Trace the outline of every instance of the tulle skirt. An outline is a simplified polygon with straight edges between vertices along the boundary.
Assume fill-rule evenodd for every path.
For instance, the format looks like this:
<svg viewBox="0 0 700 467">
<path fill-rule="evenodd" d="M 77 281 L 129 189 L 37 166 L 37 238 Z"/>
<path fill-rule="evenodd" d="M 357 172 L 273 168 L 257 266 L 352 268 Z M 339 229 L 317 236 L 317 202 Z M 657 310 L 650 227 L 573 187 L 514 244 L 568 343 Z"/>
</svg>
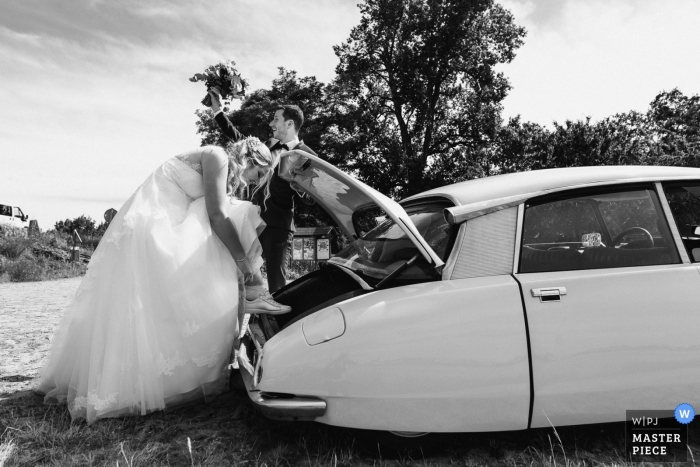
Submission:
<svg viewBox="0 0 700 467">
<path fill-rule="evenodd" d="M 42 371 L 37 391 L 44 394 L 46 403 L 66 403 L 73 418 L 86 418 L 89 424 L 98 418 L 147 413 L 219 393 L 225 388 L 234 340 L 238 331 L 237 314 L 242 309 L 242 277 L 225 246 L 211 229 L 203 197 L 194 200 L 175 182 L 165 168 L 154 173 L 125 204 L 112 222 L 90 262 L 87 273 L 66 312 L 53 339 L 49 361 Z M 247 202 L 232 200 L 228 211 L 250 259 L 258 267 L 262 265 L 261 250 L 257 237 L 264 226 L 256 207 Z"/>
</svg>

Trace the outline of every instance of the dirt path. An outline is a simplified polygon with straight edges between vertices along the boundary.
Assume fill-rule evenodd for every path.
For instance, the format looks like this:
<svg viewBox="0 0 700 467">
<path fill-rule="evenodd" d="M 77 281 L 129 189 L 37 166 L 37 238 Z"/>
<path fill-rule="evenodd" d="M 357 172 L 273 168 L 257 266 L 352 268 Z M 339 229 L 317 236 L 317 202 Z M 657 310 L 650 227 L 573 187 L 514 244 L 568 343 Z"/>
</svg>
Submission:
<svg viewBox="0 0 700 467">
<path fill-rule="evenodd" d="M 49 281 L 0 284 L 0 399 L 10 393 L 31 388 L 32 380 L 36 376 L 48 353 L 55 328 L 59 323 L 65 308 L 74 294 L 82 277 Z"/>
</svg>

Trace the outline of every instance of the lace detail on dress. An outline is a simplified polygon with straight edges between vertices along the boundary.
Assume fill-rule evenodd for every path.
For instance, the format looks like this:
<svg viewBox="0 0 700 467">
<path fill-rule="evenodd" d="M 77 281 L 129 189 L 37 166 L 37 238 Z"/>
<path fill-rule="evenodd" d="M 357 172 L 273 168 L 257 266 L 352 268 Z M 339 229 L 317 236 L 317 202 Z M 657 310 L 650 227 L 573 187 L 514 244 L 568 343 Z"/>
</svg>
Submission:
<svg viewBox="0 0 700 467">
<path fill-rule="evenodd" d="M 217 362 L 218 358 L 221 353 L 221 351 L 214 350 L 213 353 L 208 356 L 194 357 L 193 356 L 192 361 L 199 367 L 205 366 L 210 367 L 214 366 Z"/>
<path fill-rule="evenodd" d="M 170 359 L 164 357 L 163 354 L 160 354 L 156 362 L 157 365 L 161 374 L 170 376 L 174 375 L 173 370 L 178 367 L 185 366 L 186 361 L 180 358 L 177 352 L 174 357 Z"/>
<path fill-rule="evenodd" d="M 203 172 L 201 163 L 193 163 L 189 161 L 186 157 L 182 155 L 177 155 L 176 158 L 200 174 L 204 173 Z"/>
<path fill-rule="evenodd" d="M 185 337 L 189 337 L 196 333 L 200 328 L 201 326 L 196 324 L 193 322 L 191 323 L 185 323 L 184 327 L 183 328 L 183 333 Z"/>
<path fill-rule="evenodd" d="M 100 399 L 96 393 L 89 393 L 87 397 L 84 396 L 75 398 L 72 404 L 72 410 L 76 411 L 86 409 L 88 405 L 93 407 L 96 411 L 100 411 L 108 409 L 116 405 L 117 403 L 117 397 L 118 393 L 111 393 L 103 399 Z"/>
</svg>

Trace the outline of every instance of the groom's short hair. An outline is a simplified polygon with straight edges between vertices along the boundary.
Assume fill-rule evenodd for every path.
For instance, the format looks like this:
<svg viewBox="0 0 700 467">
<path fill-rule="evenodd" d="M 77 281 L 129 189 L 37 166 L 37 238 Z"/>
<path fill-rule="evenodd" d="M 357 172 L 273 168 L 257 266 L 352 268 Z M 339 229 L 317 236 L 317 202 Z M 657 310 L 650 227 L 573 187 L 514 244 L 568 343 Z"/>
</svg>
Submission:
<svg viewBox="0 0 700 467">
<path fill-rule="evenodd" d="M 304 122 L 304 116 L 302 110 L 296 105 L 281 105 L 275 110 L 283 110 L 282 115 L 285 121 L 290 120 L 294 121 L 296 131 L 298 133 Z"/>
</svg>

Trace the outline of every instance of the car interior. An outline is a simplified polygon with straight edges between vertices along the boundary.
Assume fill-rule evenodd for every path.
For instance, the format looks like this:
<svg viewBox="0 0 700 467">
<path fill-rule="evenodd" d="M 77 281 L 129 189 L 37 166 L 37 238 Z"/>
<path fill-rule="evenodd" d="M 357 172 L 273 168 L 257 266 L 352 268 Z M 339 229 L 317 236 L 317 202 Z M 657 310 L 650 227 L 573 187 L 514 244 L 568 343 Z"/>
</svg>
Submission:
<svg viewBox="0 0 700 467">
<path fill-rule="evenodd" d="M 681 263 L 673 241 L 672 235 L 663 215 L 661 205 L 652 185 L 603 190 L 571 192 L 567 197 L 543 197 L 526 204 L 519 269 L 520 273 L 627 267 Z"/>
</svg>

